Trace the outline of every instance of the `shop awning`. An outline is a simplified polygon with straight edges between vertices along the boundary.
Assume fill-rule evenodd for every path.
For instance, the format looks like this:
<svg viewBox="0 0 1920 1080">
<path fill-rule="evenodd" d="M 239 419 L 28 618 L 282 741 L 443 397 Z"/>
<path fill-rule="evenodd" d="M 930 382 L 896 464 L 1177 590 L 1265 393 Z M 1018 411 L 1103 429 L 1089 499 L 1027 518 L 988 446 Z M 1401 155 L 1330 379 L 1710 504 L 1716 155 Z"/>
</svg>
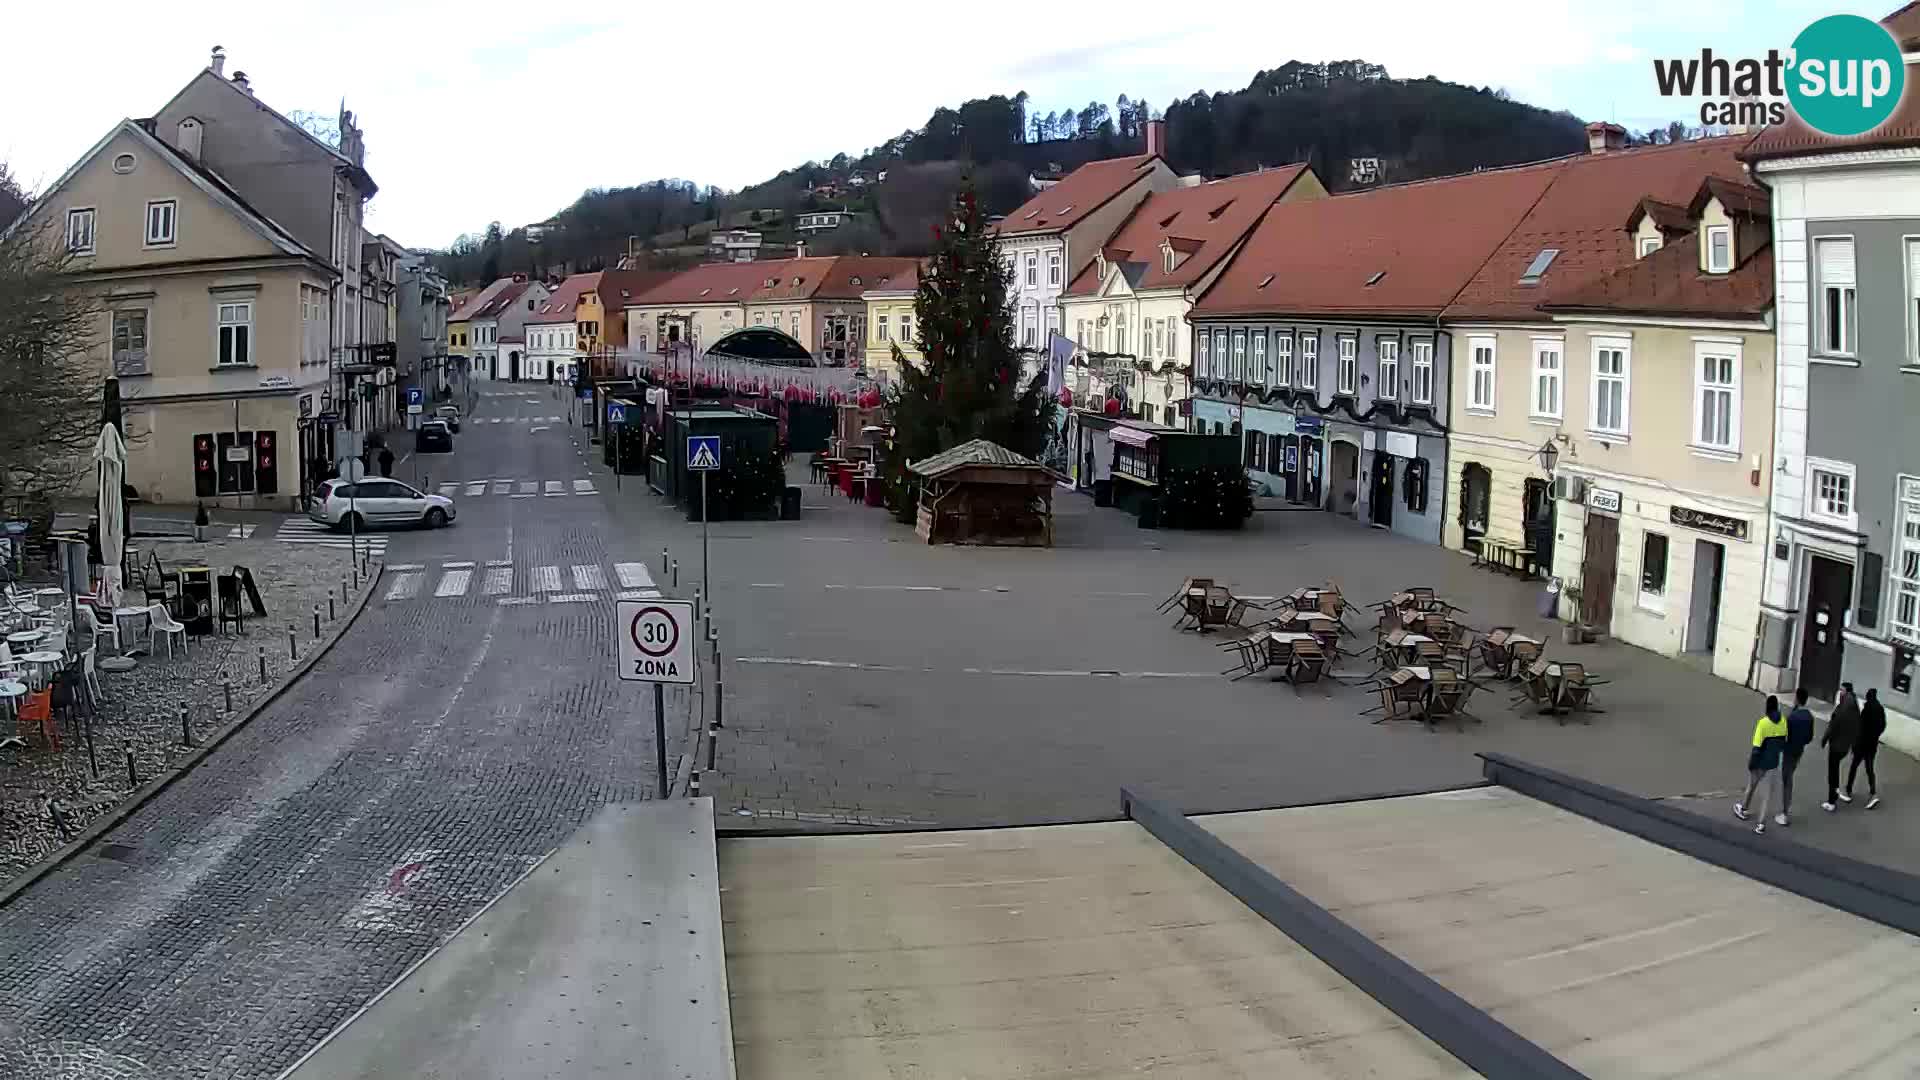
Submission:
<svg viewBox="0 0 1920 1080">
<path fill-rule="evenodd" d="M 1112 441 L 1140 448 L 1146 448 L 1152 440 L 1158 437 L 1156 433 L 1142 430 L 1122 425 L 1116 425 L 1110 430 L 1109 434 Z"/>
</svg>

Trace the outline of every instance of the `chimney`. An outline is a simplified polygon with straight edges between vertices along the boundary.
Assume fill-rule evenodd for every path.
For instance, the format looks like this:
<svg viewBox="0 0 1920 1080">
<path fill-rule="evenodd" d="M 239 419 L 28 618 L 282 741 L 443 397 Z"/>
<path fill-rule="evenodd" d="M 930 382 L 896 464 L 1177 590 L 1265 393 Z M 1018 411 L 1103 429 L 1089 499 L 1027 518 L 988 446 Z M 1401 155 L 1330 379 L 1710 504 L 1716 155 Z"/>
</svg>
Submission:
<svg viewBox="0 0 1920 1080">
<path fill-rule="evenodd" d="M 806 258 L 806 244 L 804 240 L 795 242 L 795 258 Z"/>
<path fill-rule="evenodd" d="M 188 157 L 197 160 L 201 159 L 203 127 L 197 118 L 187 117 L 179 122 L 177 130 L 176 148 Z"/>
<path fill-rule="evenodd" d="M 1627 134 L 1625 127 L 1608 122 L 1593 122 L 1586 125 L 1590 153 L 1597 154 L 1620 150 L 1626 148 Z"/>
<path fill-rule="evenodd" d="M 1166 123 L 1164 119 L 1148 120 L 1145 125 L 1145 143 L 1144 154 L 1151 156 L 1165 156 L 1166 150 Z"/>
<path fill-rule="evenodd" d="M 223 46 L 216 45 L 212 48 L 209 68 L 216 77 L 224 77 L 225 53 Z"/>
<path fill-rule="evenodd" d="M 245 93 L 251 96 L 252 94 L 250 82 L 245 72 L 237 70 L 231 78 L 232 83 Z"/>
</svg>

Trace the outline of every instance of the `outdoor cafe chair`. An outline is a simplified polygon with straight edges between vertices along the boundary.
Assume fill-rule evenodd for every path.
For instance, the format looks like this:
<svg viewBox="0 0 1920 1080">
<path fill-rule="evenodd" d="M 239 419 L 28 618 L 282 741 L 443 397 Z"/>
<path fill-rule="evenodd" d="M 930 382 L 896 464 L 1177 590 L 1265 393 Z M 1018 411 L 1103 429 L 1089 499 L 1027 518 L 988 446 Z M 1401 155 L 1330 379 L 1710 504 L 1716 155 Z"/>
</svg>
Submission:
<svg viewBox="0 0 1920 1080">
<path fill-rule="evenodd" d="M 1306 683 L 1318 682 L 1329 666 L 1329 660 L 1318 641 L 1294 643 L 1288 670 L 1288 681 L 1296 687 Z"/>
<path fill-rule="evenodd" d="M 1362 716 L 1376 711 L 1382 714 L 1372 722 L 1376 724 L 1394 720 L 1416 720 L 1430 724 L 1427 714 L 1427 681 L 1416 676 L 1402 679 L 1388 678 L 1374 686 L 1382 704 L 1363 711 Z"/>
<path fill-rule="evenodd" d="M 1432 681 L 1429 688 L 1427 715 L 1430 722 L 1434 723 L 1450 717 L 1464 730 L 1463 718 L 1470 718 L 1479 723 L 1479 718 L 1466 710 L 1465 704 L 1475 685 L 1447 667 L 1431 669 Z"/>
<path fill-rule="evenodd" d="M 1194 589 L 1210 590 L 1214 584 L 1214 579 L 1188 577 L 1175 592 L 1157 606 L 1156 611 L 1163 613 L 1184 606 L 1190 592 Z"/>
<path fill-rule="evenodd" d="M 91 646 L 97 647 L 99 640 L 103 637 L 110 639 L 117 652 L 121 647 L 119 628 L 110 619 L 102 620 L 98 613 L 88 604 L 82 603 L 77 609 L 81 627 L 90 637 Z"/>
<path fill-rule="evenodd" d="M 1593 692 L 1594 687 L 1605 681 L 1592 679 L 1582 663 L 1562 663 L 1561 668 L 1561 677 L 1559 697 L 1560 704 L 1569 711 L 1584 714 L 1598 713 L 1606 711 L 1596 707 Z"/>
<path fill-rule="evenodd" d="M 1475 652 L 1486 670 L 1493 672 L 1503 679 L 1511 677 L 1512 656 L 1507 643 L 1516 630 L 1511 626 L 1493 627 L 1477 644 Z"/>
<path fill-rule="evenodd" d="M 172 659 L 174 638 L 178 639 L 184 653 L 187 647 L 186 627 L 181 623 L 174 619 L 164 603 L 156 603 L 149 607 L 151 634 L 157 644 L 164 642 L 166 646 L 168 659 Z"/>
<path fill-rule="evenodd" d="M 1544 644 L 1530 640 L 1511 641 L 1505 646 L 1509 657 L 1509 661 L 1502 678 L 1511 679 L 1523 677 L 1529 667 L 1540 660 L 1544 651 Z"/>
<path fill-rule="evenodd" d="M 1511 705 L 1516 708 L 1523 702 L 1530 704 L 1537 711 L 1555 711 L 1555 690 L 1548 676 L 1548 664 L 1543 658 L 1517 670 L 1517 677 L 1521 680 L 1519 691 L 1512 699 Z"/>
<path fill-rule="evenodd" d="M 61 746 L 57 730 L 53 722 L 52 692 L 49 687 L 29 692 L 21 701 L 18 711 L 18 731 L 23 735 L 36 733 L 41 737 L 46 748 L 57 751 Z"/>
</svg>

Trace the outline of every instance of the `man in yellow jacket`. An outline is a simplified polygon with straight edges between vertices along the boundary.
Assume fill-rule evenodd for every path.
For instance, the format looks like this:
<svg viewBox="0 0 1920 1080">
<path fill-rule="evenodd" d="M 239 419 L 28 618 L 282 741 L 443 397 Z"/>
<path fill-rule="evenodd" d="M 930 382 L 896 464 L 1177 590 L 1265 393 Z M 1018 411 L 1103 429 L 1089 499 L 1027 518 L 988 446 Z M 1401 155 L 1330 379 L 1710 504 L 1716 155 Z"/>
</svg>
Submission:
<svg viewBox="0 0 1920 1080">
<path fill-rule="evenodd" d="M 1767 794 L 1763 786 L 1769 775 L 1773 775 L 1773 784 L 1784 808 L 1784 794 L 1779 770 L 1788 735 L 1787 723 L 1781 715 L 1777 696 L 1768 695 L 1764 714 L 1757 722 L 1753 732 L 1748 763 L 1749 782 L 1743 798 L 1733 806 L 1733 814 L 1743 822 L 1751 817 L 1759 818 L 1753 832 L 1763 835 L 1766 827 Z M 1757 794 L 1760 801 L 1755 807 L 1753 801 Z"/>
</svg>

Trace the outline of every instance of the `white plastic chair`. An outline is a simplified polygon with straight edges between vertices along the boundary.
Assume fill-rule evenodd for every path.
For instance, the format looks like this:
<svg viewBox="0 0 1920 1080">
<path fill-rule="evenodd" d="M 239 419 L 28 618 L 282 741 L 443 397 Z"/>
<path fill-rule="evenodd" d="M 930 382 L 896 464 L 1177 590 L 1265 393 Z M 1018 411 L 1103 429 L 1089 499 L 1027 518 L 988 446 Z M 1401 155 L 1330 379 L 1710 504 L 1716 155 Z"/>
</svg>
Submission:
<svg viewBox="0 0 1920 1080">
<path fill-rule="evenodd" d="M 90 692 L 96 702 L 102 700 L 103 696 L 101 692 L 96 666 L 97 646 L 87 648 L 82 654 L 83 672 Z"/>
<path fill-rule="evenodd" d="M 103 623 L 91 607 L 83 604 L 78 609 L 82 627 L 90 634 L 95 648 L 101 636 L 111 638 L 116 652 L 122 648 L 118 625 L 111 623 Z"/>
<path fill-rule="evenodd" d="M 186 629 L 183 624 L 174 619 L 164 604 L 154 604 L 147 609 L 150 626 L 150 635 L 156 645 L 160 640 L 165 642 L 169 659 L 171 659 L 173 639 L 177 636 L 184 652 L 187 647 Z"/>
</svg>

